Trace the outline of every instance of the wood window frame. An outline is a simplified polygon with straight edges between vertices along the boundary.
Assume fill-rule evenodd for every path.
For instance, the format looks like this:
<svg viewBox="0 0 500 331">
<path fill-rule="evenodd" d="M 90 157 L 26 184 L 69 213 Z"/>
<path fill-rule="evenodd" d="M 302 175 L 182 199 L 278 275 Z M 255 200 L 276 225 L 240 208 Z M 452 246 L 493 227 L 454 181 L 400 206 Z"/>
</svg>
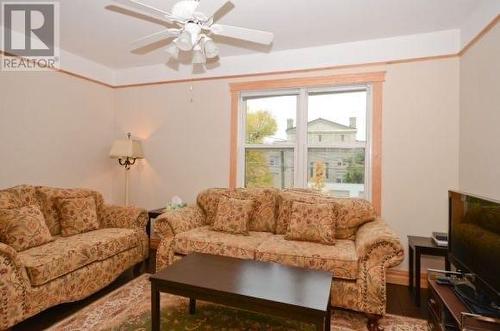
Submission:
<svg viewBox="0 0 500 331">
<path fill-rule="evenodd" d="M 296 88 L 331 87 L 345 85 L 366 84 L 371 86 L 372 94 L 372 118 L 371 123 L 372 127 L 371 156 L 371 193 L 372 203 L 378 215 L 381 215 L 381 196 L 382 184 L 381 180 L 382 172 L 382 119 L 383 97 L 383 83 L 385 80 L 385 71 L 379 71 L 377 72 L 371 72 L 352 74 L 344 74 L 314 77 L 307 77 L 245 82 L 230 83 L 231 103 L 230 144 L 229 187 L 234 189 L 237 185 L 238 157 L 238 122 L 240 107 L 240 97 L 242 92 Z"/>
</svg>

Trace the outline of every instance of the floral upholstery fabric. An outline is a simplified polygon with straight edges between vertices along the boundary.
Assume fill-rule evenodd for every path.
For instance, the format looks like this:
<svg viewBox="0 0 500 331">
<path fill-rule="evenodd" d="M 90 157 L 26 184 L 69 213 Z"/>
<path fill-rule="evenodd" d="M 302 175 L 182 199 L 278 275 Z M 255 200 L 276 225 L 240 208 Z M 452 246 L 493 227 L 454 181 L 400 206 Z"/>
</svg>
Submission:
<svg viewBox="0 0 500 331">
<path fill-rule="evenodd" d="M 360 263 L 359 277 L 358 281 L 362 286 L 359 287 L 361 300 L 360 298 L 359 310 L 371 312 L 377 314 L 384 314 L 386 301 L 386 272 L 388 268 L 398 265 L 404 260 L 404 250 L 398 237 L 380 218 L 373 222 L 367 223 L 361 226 L 357 231 L 355 244 Z"/>
<path fill-rule="evenodd" d="M 6 329 L 23 319 L 24 313 L 27 309 L 27 289 L 31 286 L 24 267 L 18 256 L 16 251 L 11 247 L 0 242 L 0 328 L 1 330 Z"/>
<path fill-rule="evenodd" d="M 56 279 L 41 286 L 31 287 L 27 293 L 27 302 L 25 314 L 25 318 L 34 315 L 47 308 L 61 303 L 77 301 L 82 299 L 98 291 L 109 284 L 114 280 L 122 273 L 142 260 L 140 247 L 136 247 L 113 256 L 108 259 L 101 261 L 97 261 Z"/>
<path fill-rule="evenodd" d="M 144 231 L 146 225 L 148 221 L 148 212 L 144 209 L 131 206 L 117 206 L 105 204 L 101 207 L 101 215 L 100 219 L 101 227 L 108 228 L 122 228 L 139 229 Z"/>
<path fill-rule="evenodd" d="M 249 225 L 249 230 L 259 232 L 274 232 L 276 227 L 276 209 L 279 190 L 272 188 L 245 188 L 231 189 L 213 188 L 201 192 L 197 198 L 197 203 L 204 212 L 206 216 L 206 224 L 213 224 L 217 211 L 218 204 L 221 197 L 227 197 L 239 199 L 249 199 L 254 201 L 254 205 Z"/>
<path fill-rule="evenodd" d="M 332 246 L 318 243 L 286 240 L 283 235 L 273 235 L 263 242 L 257 249 L 256 256 L 256 260 L 271 262 L 300 267 L 332 272 L 335 278 L 352 279 L 356 279 L 358 274 L 358 259 L 355 248 L 354 242 L 350 240 L 337 240 L 336 244 Z"/>
<path fill-rule="evenodd" d="M 278 194 L 279 190 L 272 188 L 249 188 L 245 189 L 241 188 L 236 190 L 240 198 L 245 199 L 250 199 L 254 201 L 254 204 L 251 217 L 249 224 L 249 231 L 264 232 L 275 232 L 276 224 L 276 211 Z"/>
<path fill-rule="evenodd" d="M 56 240 L 18 253 L 13 247 L 0 242 L 0 330 L 7 329 L 23 320 L 57 304 L 79 300 L 96 292 L 109 284 L 124 271 L 145 259 L 149 252 L 149 240 L 145 231 L 145 225 L 147 221 L 147 210 L 130 207 L 104 206 L 101 195 L 95 191 L 80 189 L 63 189 L 29 186 L 24 185 L 0 191 L 0 209 L 10 209 L 30 205 L 39 205 L 51 233 Z M 56 198 L 83 197 L 93 196 L 96 201 L 98 218 L 101 229 L 69 237 L 60 237 L 60 223 L 56 205 Z M 81 250 L 72 253 L 76 258 L 66 258 L 62 263 L 60 255 L 78 246 Z M 42 267 L 41 261 L 53 266 L 51 270 Z M 63 268 L 75 269 L 68 273 Z M 91 248 L 86 251 L 83 243 Z M 47 255 L 39 254 L 46 249 Z M 82 257 L 82 251 L 89 256 Z M 62 274 L 53 279 L 56 273 Z M 75 268 L 74 264 L 81 264 Z"/>
<path fill-rule="evenodd" d="M 265 232 L 250 232 L 248 236 L 212 231 L 209 226 L 204 226 L 176 235 L 173 245 L 173 249 L 175 253 L 182 254 L 188 254 L 192 252 L 206 253 L 209 254 L 226 256 L 244 259 L 255 259 L 255 253 L 258 246 L 267 238 L 273 235 Z"/>
<path fill-rule="evenodd" d="M 19 253 L 19 257 L 24 265 L 31 280 L 31 284 L 37 286 L 45 283 L 93 262 L 104 260 L 123 251 L 133 248 L 140 245 L 140 240 L 134 231 L 129 229 L 103 229 L 84 233 L 70 237 L 58 237 L 54 242 Z"/>
<path fill-rule="evenodd" d="M 303 191 L 290 190 L 281 192 L 278 197 L 278 212 L 276 230 L 276 234 L 285 234 L 288 228 L 290 219 L 291 217 L 292 205 L 294 202 L 298 202 L 311 204 L 318 203 L 328 203 L 328 201 L 325 201 L 322 196 L 313 192 Z"/>
<path fill-rule="evenodd" d="M 89 231 L 95 230 L 99 228 L 99 223 L 97 219 L 97 214 L 95 201 L 93 197 L 86 197 L 82 198 L 63 198 L 57 199 L 57 203 L 56 203 L 60 218 L 61 235 L 66 237 Z"/>
<path fill-rule="evenodd" d="M 155 221 L 155 230 L 161 237 L 172 236 L 179 233 L 191 230 L 191 229 L 205 225 L 205 217 L 201 209 L 196 206 L 190 206 L 184 208 L 168 211 L 159 216 Z"/>
<path fill-rule="evenodd" d="M 219 201 L 217 212 L 212 228 L 213 230 L 236 234 L 248 235 L 248 225 L 253 208 L 254 202 L 251 200 L 244 200 L 226 197 L 222 197 Z"/>
<path fill-rule="evenodd" d="M 11 188 L 0 190 L 0 209 L 6 209 L 17 208 L 28 205 L 39 205 L 36 195 L 35 187 L 27 185 L 20 185 Z"/>
<path fill-rule="evenodd" d="M 39 203 L 46 222 L 52 235 L 57 235 L 61 233 L 60 219 L 57 207 L 57 200 L 60 198 L 72 198 L 93 197 L 95 200 L 97 211 L 98 221 L 100 221 L 101 210 L 103 203 L 103 199 L 100 193 L 86 189 L 67 189 L 38 186 L 36 190 L 37 199 Z"/>
<path fill-rule="evenodd" d="M 284 238 L 288 240 L 296 240 L 313 242 L 317 242 L 328 245 L 333 245 L 335 242 L 335 218 L 334 207 L 330 204 L 309 204 L 297 202 L 293 202 L 291 212 L 288 229 Z"/>
<path fill-rule="evenodd" d="M 15 250 L 20 251 L 24 250 L 47 243 L 53 239 L 45 222 L 42 214 L 38 206 L 34 205 L 28 205 L 17 208 L 7 209 L 0 209 L 0 241 L 13 247 Z"/>
<path fill-rule="evenodd" d="M 368 222 L 373 221 L 376 217 L 376 213 L 371 203 L 364 199 L 350 198 L 334 198 L 334 201 L 338 204 L 339 208 L 336 227 L 336 237 L 342 239 L 354 239 L 356 232 L 360 226 Z"/>
<path fill-rule="evenodd" d="M 290 217 L 292 203 L 295 201 L 305 203 L 315 204 L 320 203 L 334 203 L 336 212 L 336 238 L 341 239 L 354 239 L 355 234 L 360 225 L 374 220 L 376 216 L 375 211 L 371 203 L 363 199 L 353 198 L 337 198 L 326 196 L 314 191 L 300 190 L 295 189 L 281 192 L 278 199 L 278 215 L 276 233 L 280 234 L 284 234 L 288 228 Z"/>
<path fill-rule="evenodd" d="M 206 224 L 213 224 L 215 220 L 218 205 L 220 197 L 224 195 L 228 196 L 229 193 L 235 191 L 233 190 L 222 188 L 212 188 L 203 191 L 198 194 L 197 199 L 197 203 L 205 214 L 205 218 Z"/>
</svg>

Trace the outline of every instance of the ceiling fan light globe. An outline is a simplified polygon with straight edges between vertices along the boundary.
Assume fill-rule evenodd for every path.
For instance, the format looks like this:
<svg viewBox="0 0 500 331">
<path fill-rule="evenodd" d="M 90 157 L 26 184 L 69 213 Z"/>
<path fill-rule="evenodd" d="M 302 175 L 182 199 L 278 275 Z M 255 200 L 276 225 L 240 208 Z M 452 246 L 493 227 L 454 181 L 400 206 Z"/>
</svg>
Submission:
<svg viewBox="0 0 500 331">
<path fill-rule="evenodd" d="M 204 52 L 207 58 L 212 59 L 212 58 L 216 58 L 219 54 L 219 49 L 213 40 L 209 39 L 206 39 L 204 42 Z"/>
<path fill-rule="evenodd" d="M 190 51 L 193 47 L 192 39 L 191 34 L 187 31 L 183 31 L 179 36 L 179 37 L 174 40 L 175 45 L 181 50 L 186 51 Z"/>
<path fill-rule="evenodd" d="M 179 50 L 175 44 L 171 44 L 170 46 L 165 49 L 165 51 L 171 59 L 177 60 L 179 55 Z"/>
<path fill-rule="evenodd" d="M 193 64 L 205 64 L 206 62 L 206 58 L 202 51 L 194 51 L 193 54 L 193 58 L 192 60 Z"/>
</svg>

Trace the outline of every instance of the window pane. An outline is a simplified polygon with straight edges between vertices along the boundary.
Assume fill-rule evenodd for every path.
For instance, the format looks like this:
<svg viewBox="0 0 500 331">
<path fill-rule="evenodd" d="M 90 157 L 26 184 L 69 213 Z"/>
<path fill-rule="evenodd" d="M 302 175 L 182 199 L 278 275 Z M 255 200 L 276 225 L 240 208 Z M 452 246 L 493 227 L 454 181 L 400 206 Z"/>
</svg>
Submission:
<svg viewBox="0 0 500 331">
<path fill-rule="evenodd" d="M 245 187 L 269 187 L 284 188 L 293 187 L 294 171 L 294 153 L 292 148 L 286 149 L 271 149 L 267 148 L 263 149 L 254 148 L 245 150 Z"/>
<path fill-rule="evenodd" d="M 288 95 L 284 96 L 257 97 L 245 99 L 246 107 L 246 144 L 269 144 L 273 145 L 287 143 L 295 141 L 295 131 L 297 107 L 297 95 Z"/>
<path fill-rule="evenodd" d="M 365 187 L 365 165 L 367 94 L 366 90 L 350 91 L 319 93 L 310 93 L 308 97 L 308 125 L 307 132 L 308 152 L 307 171 L 309 187 L 321 190 L 334 196 L 351 197 L 364 197 Z"/>
<path fill-rule="evenodd" d="M 364 198 L 365 186 L 365 148 L 328 148 L 310 147 L 308 150 L 308 187 L 318 189 L 333 196 L 344 197 L 359 197 Z"/>
</svg>

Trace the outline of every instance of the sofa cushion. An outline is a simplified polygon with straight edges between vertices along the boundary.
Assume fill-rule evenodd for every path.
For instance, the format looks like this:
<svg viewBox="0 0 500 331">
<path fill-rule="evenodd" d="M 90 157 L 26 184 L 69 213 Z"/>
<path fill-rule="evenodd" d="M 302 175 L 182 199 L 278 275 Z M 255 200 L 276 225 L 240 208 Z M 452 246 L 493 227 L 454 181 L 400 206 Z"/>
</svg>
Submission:
<svg viewBox="0 0 500 331">
<path fill-rule="evenodd" d="M 248 236 L 219 232 L 211 230 L 209 226 L 204 226 L 176 235 L 174 242 L 174 252 L 180 254 L 187 254 L 195 252 L 226 256 L 245 259 L 254 259 L 256 250 L 259 245 L 273 234 L 265 232 L 249 232 Z"/>
<path fill-rule="evenodd" d="M 274 232 L 276 227 L 277 201 L 279 190 L 274 188 L 242 188 L 234 189 L 212 188 L 200 192 L 197 198 L 197 203 L 204 212 L 206 216 L 206 224 L 213 224 L 215 219 L 218 204 L 221 197 L 228 197 L 240 199 L 250 199 L 254 201 L 254 205 L 249 224 L 249 230 L 259 232 Z"/>
<path fill-rule="evenodd" d="M 4 209 L 17 208 L 28 205 L 38 205 L 38 201 L 36 196 L 35 187 L 27 185 L 21 185 L 1 190 L 0 191 L 0 209 Z"/>
<path fill-rule="evenodd" d="M 103 199 L 101 193 L 87 189 L 71 189 L 57 188 L 41 186 L 36 186 L 36 195 L 40 205 L 42 213 L 43 213 L 48 227 L 52 235 L 57 235 L 61 233 L 60 220 L 56 204 L 58 198 L 66 198 L 87 197 L 92 196 L 95 200 L 97 211 L 98 220 L 100 220 L 100 216 L 102 213 Z"/>
<path fill-rule="evenodd" d="M 56 204 L 60 217 L 61 235 L 65 237 L 98 229 L 99 227 L 99 223 L 97 219 L 97 215 L 96 204 L 94 198 L 90 196 L 86 197 L 76 198 L 58 198 Z"/>
<path fill-rule="evenodd" d="M 350 240 L 337 240 L 334 246 L 317 243 L 286 240 L 283 235 L 273 235 L 265 240 L 257 249 L 256 254 L 256 260 L 279 263 L 281 264 L 332 272 L 335 278 L 350 279 L 356 279 L 358 274 L 358 260 L 354 242 Z"/>
<path fill-rule="evenodd" d="M 61 276 L 72 272 L 93 262 L 106 259 L 119 253 L 139 245 L 139 239 L 135 231 L 130 229 L 107 228 L 84 233 L 69 237 L 57 237 L 54 241 L 47 244 L 24 251 L 19 253 L 19 257 L 25 266 L 32 285 L 37 286 L 42 285 Z"/>
<path fill-rule="evenodd" d="M 254 203 L 252 200 L 247 200 L 224 197 L 221 197 L 218 204 L 217 213 L 212 228 L 213 230 L 236 234 L 249 235 L 248 226 Z"/>
<path fill-rule="evenodd" d="M 278 198 L 278 212 L 276 230 L 276 234 L 285 234 L 288 228 L 289 223 L 291 215 L 292 208 L 292 204 L 295 202 L 307 203 L 311 204 L 318 203 L 328 203 L 325 196 L 323 196 L 318 193 L 310 191 L 299 191 L 295 190 L 293 191 L 289 190 L 280 192 Z"/>
<path fill-rule="evenodd" d="M 356 198 L 333 198 L 339 207 L 338 209 L 336 225 L 336 238 L 343 239 L 355 239 L 355 235 L 359 227 L 364 224 L 375 220 L 376 216 L 377 216 L 372 204 L 367 200 Z"/>
<path fill-rule="evenodd" d="M 323 243 L 321 244 L 331 245 L 335 244 L 335 212 L 332 204 L 313 204 L 294 202 L 293 201 L 289 224 L 285 237 L 288 240 L 296 240 Z"/>
<path fill-rule="evenodd" d="M 335 237 L 338 239 L 349 239 L 354 240 L 357 229 L 362 225 L 368 222 L 375 220 L 376 216 L 375 210 L 370 202 L 366 200 L 357 198 L 337 198 L 324 195 L 317 192 L 305 190 L 295 190 L 286 190 L 279 193 L 278 200 L 278 211 L 276 231 L 277 234 L 285 234 L 289 223 L 292 203 L 295 201 L 305 203 L 333 203 L 336 207 L 336 230 Z"/>
<path fill-rule="evenodd" d="M 42 245 L 53 240 L 39 207 L 35 205 L 28 205 L 17 208 L 7 209 L 0 209 L 0 241 L 8 245 L 9 245 L 17 251 L 25 250 L 34 247 Z"/>
</svg>

